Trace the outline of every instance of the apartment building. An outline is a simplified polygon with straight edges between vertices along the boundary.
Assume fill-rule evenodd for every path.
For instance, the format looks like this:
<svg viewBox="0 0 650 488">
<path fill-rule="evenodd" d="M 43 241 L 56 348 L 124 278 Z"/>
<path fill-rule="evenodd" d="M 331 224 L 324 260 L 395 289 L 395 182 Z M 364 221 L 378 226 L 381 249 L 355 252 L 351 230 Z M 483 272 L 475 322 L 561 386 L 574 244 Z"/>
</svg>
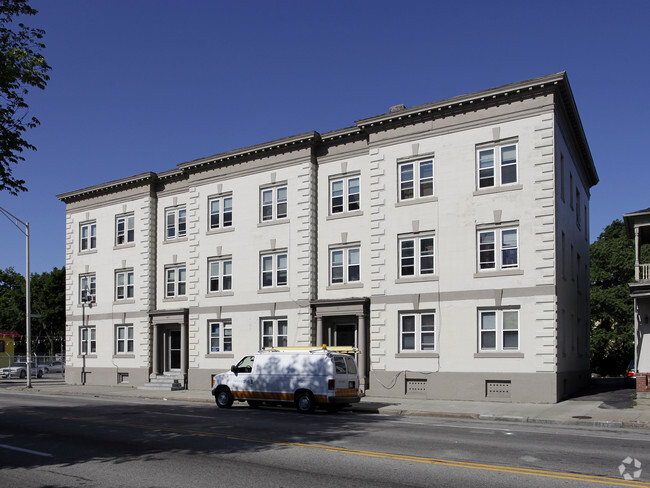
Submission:
<svg viewBox="0 0 650 488">
<path fill-rule="evenodd" d="M 66 381 L 76 383 L 141 386 L 160 375 L 175 376 L 184 388 L 209 388 L 212 375 L 228 369 L 241 356 L 266 346 L 356 346 L 365 395 L 443 399 L 555 402 L 581 387 L 589 379 L 589 241 L 588 220 L 590 188 L 599 181 L 565 72 L 415 107 L 393 106 L 387 113 L 358 121 L 351 127 L 325 133 L 310 132 L 180 164 L 166 173 L 147 173 L 59 195 L 66 206 L 67 329 L 66 336 Z"/>
</svg>

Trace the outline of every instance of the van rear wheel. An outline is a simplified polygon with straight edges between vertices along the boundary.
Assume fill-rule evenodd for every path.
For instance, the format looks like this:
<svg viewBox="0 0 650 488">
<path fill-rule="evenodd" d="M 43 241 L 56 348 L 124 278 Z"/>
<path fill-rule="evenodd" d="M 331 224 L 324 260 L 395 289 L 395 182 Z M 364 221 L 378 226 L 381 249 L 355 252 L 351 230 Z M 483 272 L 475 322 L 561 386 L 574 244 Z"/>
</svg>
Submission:
<svg viewBox="0 0 650 488">
<path fill-rule="evenodd" d="M 313 413 L 316 406 L 315 401 L 311 392 L 303 392 L 299 393 L 296 399 L 296 407 L 299 413 Z"/>
<path fill-rule="evenodd" d="M 215 396 L 215 402 L 219 408 L 230 408 L 233 403 L 233 396 L 228 388 L 220 388 L 217 392 Z"/>
</svg>

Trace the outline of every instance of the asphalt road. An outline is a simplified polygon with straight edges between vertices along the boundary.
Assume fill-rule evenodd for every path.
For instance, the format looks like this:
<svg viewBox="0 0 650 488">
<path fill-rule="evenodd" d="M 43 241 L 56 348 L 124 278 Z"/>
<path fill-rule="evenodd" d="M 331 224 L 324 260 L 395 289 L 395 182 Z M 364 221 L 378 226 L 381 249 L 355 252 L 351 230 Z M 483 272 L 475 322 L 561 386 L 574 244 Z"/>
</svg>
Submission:
<svg viewBox="0 0 650 488">
<path fill-rule="evenodd" d="M 491 486 L 499 487 L 612 486 L 650 486 L 650 431 L 621 429 L 609 430 L 555 426 L 462 421 L 420 417 L 395 417 L 352 413 L 300 415 L 293 409 L 250 409 L 244 406 L 223 410 L 213 405 L 117 398 L 69 396 L 0 390 L 0 478 L 6 487 L 217 487 L 319 487 L 324 486 L 384 487 Z M 621 475 L 619 467 L 628 457 L 632 460 Z M 625 481 L 624 474 L 641 476 L 634 482 Z M 636 469 L 634 459 L 642 464 Z"/>
</svg>

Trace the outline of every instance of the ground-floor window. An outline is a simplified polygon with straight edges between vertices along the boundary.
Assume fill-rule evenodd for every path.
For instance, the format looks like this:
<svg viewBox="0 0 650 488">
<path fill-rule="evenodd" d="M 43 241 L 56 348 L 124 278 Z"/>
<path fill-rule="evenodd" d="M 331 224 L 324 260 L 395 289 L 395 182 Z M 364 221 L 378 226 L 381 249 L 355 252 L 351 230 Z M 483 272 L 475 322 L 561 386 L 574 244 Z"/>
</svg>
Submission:
<svg viewBox="0 0 650 488">
<path fill-rule="evenodd" d="M 94 326 L 92 327 L 80 327 L 80 352 L 82 355 L 89 354 L 95 354 L 97 350 L 96 347 L 96 330 Z"/>
<path fill-rule="evenodd" d="M 261 343 L 262 347 L 286 347 L 288 344 L 288 321 L 285 317 L 281 319 L 277 318 L 272 319 L 262 319 L 261 324 Z"/>
<path fill-rule="evenodd" d="M 432 311 L 405 312 L 401 313 L 399 318 L 400 328 L 400 351 L 404 352 L 435 351 L 435 313 Z"/>
<path fill-rule="evenodd" d="M 116 354 L 134 353 L 134 329 L 132 325 L 118 325 L 115 332 L 116 342 Z"/>
<path fill-rule="evenodd" d="M 209 332 L 210 353 L 232 352 L 232 330 L 231 323 L 223 321 L 211 321 L 208 326 Z"/>
<path fill-rule="evenodd" d="M 519 349 L 519 310 L 515 309 L 489 309 L 485 310 L 479 310 L 478 316 L 479 322 L 479 349 L 482 351 L 510 351 Z"/>
</svg>

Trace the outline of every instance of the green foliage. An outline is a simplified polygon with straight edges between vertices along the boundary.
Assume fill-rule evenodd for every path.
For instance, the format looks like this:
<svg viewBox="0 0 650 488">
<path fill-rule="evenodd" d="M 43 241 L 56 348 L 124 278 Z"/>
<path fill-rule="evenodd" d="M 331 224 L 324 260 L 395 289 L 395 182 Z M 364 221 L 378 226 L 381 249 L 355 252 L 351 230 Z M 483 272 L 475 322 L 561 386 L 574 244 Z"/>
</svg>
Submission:
<svg viewBox="0 0 650 488">
<path fill-rule="evenodd" d="M 12 331 L 16 331 L 22 334 L 24 332 L 25 316 L 25 308 L 26 304 L 25 297 L 25 281 L 23 276 L 10 267 L 4 270 L 0 270 L 0 330 Z"/>
<path fill-rule="evenodd" d="M 14 19 L 20 16 L 33 16 L 38 12 L 26 4 L 28 0 L 0 0 L 0 191 L 6 190 L 15 195 L 22 191 L 26 191 L 25 181 L 14 177 L 12 173 L 13 166 L 26 159 L 21 155 L 25 150 L 37 149 L 23 138 L 23 133 L 28 129 L 34 128 L 40 123 L 36 117 L 28 117 L 28 106 L 25 100 L 30 87 L 44 89 L 49 78 L 47 73 L 50 69 L 41 53 L 45 46 L 42 42 L 44 30 L 29 27 L 21 23 L 15 24 Z"/>
<path fill-rule="evenodd" d="M 590 271 L 591 287 L 590 294 L 591 316 L 591 367 L 593 372 L 603 375 L 617 375 L 623 373 L 629 361 L 634 355 L 634 328 L 633 303 L 628 285 L 635 280 L 635 256 L 634 241 L 627 236 L 624 224 L 621 220 L 614 220 L 591 246 L 591 266 Z"/>
</svg>

